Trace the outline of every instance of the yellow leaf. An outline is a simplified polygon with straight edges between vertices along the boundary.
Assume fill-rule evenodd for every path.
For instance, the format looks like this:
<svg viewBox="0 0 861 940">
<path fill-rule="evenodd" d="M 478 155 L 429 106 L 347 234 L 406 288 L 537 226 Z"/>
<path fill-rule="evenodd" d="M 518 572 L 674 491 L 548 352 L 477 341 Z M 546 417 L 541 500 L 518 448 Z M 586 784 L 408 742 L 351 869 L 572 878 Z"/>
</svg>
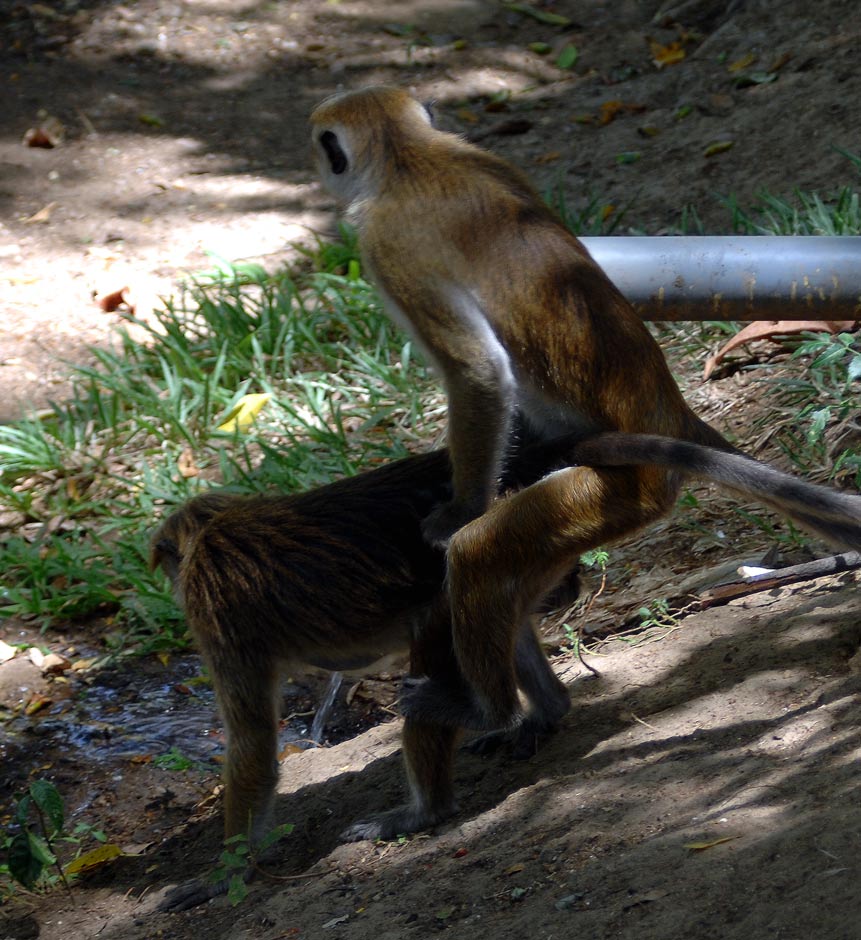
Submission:
<svg viewBox="0 0 861 940">
<path fill-rule="evenodd" d="M 98 657 L 93 657 L 89 658 L 85 658 L 74 661 L 71 667 L 73 672 L 78 672 L 85 671 L 93 666 L 98 661 Z"/>
<path fill-rule="evenodd" d="M 236 431 L 245 432 L 252 424 L 255 418 L 271 397 L 269 393 L 245 394 L 224 417 L 223 422 L 218 426 L 218 430 L 230 433 Z"/>
<path fill-rule="evenodd" d="M 95 869 L 124 854 L 121 848 L 117 844 L 109 843 L 98 847 L 78 857 L 65 866 L 65 873 L 70 874 L 79 873 Z"/>
<path fill-rule="evenodd" d="M 39 694 L 33 695 L 24 707 L 24 714 L 29 717 L 49 707 L 53 704 L 53 699 Z"/>
<path fill-rule="evenodd" d="M 727 70 L 732 73 L 736 73 L 745 69 L 755 62 L 757 58 L 756 54 L 751 52 L 727 66 Z"/>
<path fill-rule="evenodd" d="M 733 147 L 734 143 L 733 141 L 719 141 L 709 145 L 704 151 L 704 157 L 711 157 L 720 154 L 729 150 Z"/>
<path fill-rule="evenodd" d="M 686 54 L 681 42 L 675 41 L 665 46 L 651 40 L 650 45 L 653 63 L 659 68 L 669 65 L 676 64 L 680 62 L 684 59 Z"/>
<path fill-rule="evenodd" d="M 682 846 L 685 848 L 694 851 L 702 851 L 710 848 L 733 840 L 739 837 L 736 836 L 728 836 L 706 841 L 686 843 Z"/>
<path fill-rule="evenodd" d="M 517 863 L 512 865 L 504 871 L 504 875 L 510 875 L 524 871 L 525 866 L 521 863 Z"/>
</svg>

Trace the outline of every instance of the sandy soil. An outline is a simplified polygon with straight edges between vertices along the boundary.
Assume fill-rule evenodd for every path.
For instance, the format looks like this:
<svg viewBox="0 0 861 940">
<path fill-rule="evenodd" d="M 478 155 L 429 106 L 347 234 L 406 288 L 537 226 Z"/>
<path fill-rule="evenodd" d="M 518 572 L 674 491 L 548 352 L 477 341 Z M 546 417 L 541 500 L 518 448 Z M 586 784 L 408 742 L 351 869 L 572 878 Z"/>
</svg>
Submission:
<svg viewBox="0 0 861 940">
<path fill-rule="evenodd" d="M 656 233 L 678 223 L 680 206 L 694 205 L 707 230 L 726 230 L 730 215 L 717 197 L 734 192 L 743 205 L 763 186 L 784 195 L 792 185 L 829 192 L 857 177 L 838 147 L 857 152 L 861 128 L 860 11 L 851 0 L 772 3 L 699 0 L 667 4 L 675 13 L 656 22 L 657 0 L 554 4 L 575 23 L 565 31 L 487 2 L 414 0 L 394 3 L 231 0 L 47 0 L 2 4 L 0 171 L 0 420 L 8 420 L 67 389 L 63 360 L 86 361 L 86 344 L 107 341 L 117 315 L 99 310 L 92 297 L 128 286 L 141 313 L 212 258 L 261 258 L 274 267 L 290 255 L 293 240 L 331 225 L 331 212 L 308 167 L 305 122 L 310 106 L 336 88 L 383 80 L 403 82 L 435 101 L 443 123 L 518 161 L 542 186 L 560 186 L 574 207 L 593 198 L 626 213 L 623 224 Z M 337 834 L 348 821 L 403 797 L 396 721 L 329 749 L 291 756 L 284 762 L 277 818 L 297 825 L 269 869 L 284 881 L 257 881 L 247 902 L 232 910 L 223 899 L 183 915 L 152 915 L 158 892 L 213 859 L 220 843 L 218 817 L 210 814 L 176 831 L 197 797 L 185 790 L 162 822 L 159 847 L 78 882 L 73 897 L 19 898 L 0 911 L 0 937 L 176 938 L 399 937 L 451 929 L 479 937 L 761 938 L 852 940 L 860 936 L 858 779 L 861 624 L 855 575 L 844 575 L 761 595 L 684 619 L 663 639 L 631 648 L 618 640 L 597 659 L 603 678 L 589 681 L 564 656 L 558 661 L 575 701 L 562 733 L 527 763 L 462 755 L 457 772 L 462 811 L 449 825 L 402 844 L 338 846 Z M 614 558 L 626 574 L 608 595 L 606 618 L 660 596 L 656 583 L 766 545 L 755 533 L 740 533 L 733 545 L 701 544 L 669 523 Z M 697 408 L 720 425 L 745 423 L 736 379 L 689 389 Z M 649 42 L 682 42 L 684 60 L 658 69 Z M 25 133 L 42 125 L 57 142 L 53 149 L 26 147 Z M 580 52 L 573 69 L 561 71 L 552 62 L 569 42 Z M 118 782 L 114 826 L 123 835 L 124 783 Z M 544 58 L 528 50 L 538 40 L 554 47 Z M 762 73 L 775 79 L 751 84 L 736 78 Z M 125 827 L 141 809 L 129 799 Z M 19 771 L 39 763 L 18 753 Z M 707 157 L 712 143 L 733 144 Z"/>
</svg>

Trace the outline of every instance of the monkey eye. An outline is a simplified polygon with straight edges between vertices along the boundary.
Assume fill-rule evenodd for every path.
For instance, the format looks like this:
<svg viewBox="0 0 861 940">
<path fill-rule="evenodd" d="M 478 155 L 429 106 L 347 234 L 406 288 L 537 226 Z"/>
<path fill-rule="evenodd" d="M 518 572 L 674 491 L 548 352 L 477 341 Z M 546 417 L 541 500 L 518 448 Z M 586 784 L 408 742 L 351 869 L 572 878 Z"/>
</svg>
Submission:
<svg viewBox="0 0 861 940">
<path fill-rule="evenodd" d="M 319 137 L 319 142 L 329 161 L 331 171 L 336 175 L 341 175 L 348 169 L 348 162 L 347 157 L 340 145 L 336 134 L 332 131 L 326 130 L 321 133 Z"/>
</svg>

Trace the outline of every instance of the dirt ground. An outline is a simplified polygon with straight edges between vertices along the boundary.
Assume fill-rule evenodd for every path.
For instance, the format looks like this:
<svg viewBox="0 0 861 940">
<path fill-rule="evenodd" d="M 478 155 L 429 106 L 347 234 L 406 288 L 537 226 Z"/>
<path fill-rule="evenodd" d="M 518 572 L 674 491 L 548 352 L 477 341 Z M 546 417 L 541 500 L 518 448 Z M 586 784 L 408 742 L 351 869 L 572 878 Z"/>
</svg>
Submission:
<svg viewBox="0 0 861 940">
<path fill-rule="evenodd" d="M 559 186 L 574 208 L 593 200 L 625 214 L 623 225 L 655 233 L 678 224 L 681 206 L 694 205 L 707 231 L 726 231 L 730 214 L 718 197 L 732 193 L 746 206 L 761 187 L 786 195 L 794 185 L 827 193 L 858 178 L 840 148 L 857 153 L 861 136 L 861 12 L 854 0 L 768 1 L 561 0 L 551 8 L 573 21 L 563 29 L 487 1 L 435 0 L 383 3 L 311 0 L 43 0 L 0 0 L 0 421 L 62 394 L 68 386 L 63 360 L 86 361 L 86 344 L 107 342 L 118 314 L 102 312 L 92 298 L 127 287 L 142 314 L 191 272 L 223 259 L 257 258 L 274 267 L 291 256 L 290 242 L 332 226 L 331 205 L 316 187 L 307 157 L 306 114 L 332 90 L 380 81 L 405 83 L 436 103 L 440 122 L 519 162 L 545 188 Z M 575 704 L 562 732 L 528 762 L 462 755 L 457 780 L 462 810 L 450 824 L 404 843 L 338 845 L 345 824 L 404 797 L 396 721 L 328 749 L 293 755 L 283 765 L 277 818 L 297 826 L 269 867 L 278 880 L 256 882 L 247 901 L 234 910 L 223 899 L 180 916 L 151 913 L 160 891 L 213 859 L 219 846 L 218 816 L 205 816 L 180 829 L 201 794 L 181 786 L 146 837 L 158 843 L 143 857 L 128 858 L 46 898 L 18 897 L 0 911 L 0 937 L 198 938 L 384 938 L 451 930 L 481 937 L 853 939 L 861 937 L 858 858 L 861 673 L 857 575 L 843 575 L 763 594 L 685 618 L 652 643 L 611 643 L 595 658 L 602 678 L 586 679 L 570 656 L 558 662 Z M 769 547 L 760 534 L 733 529 L 723 543 L 669 522 L 612 557 L 621 573 L 594 616 L 607 619 L 650 601 L 693 571 Z M 692 368 L 688 397 L 704 417 L 742 434 L 758 398 L 735 376 L 701 387 Z M 141 807 L 127 796 L 131 771 L 111 784 L 111 836 L 138 842 Z M 54 148 L 25 146 L 26 132 L 42 127 Z M 15 750 L 16 777 L 39 765 L 37 757 Z M 659 68 L 655 63 L 675 41 L 685 58 Z M 572 69 L 553 64 L 570 43 L 579 51 Z M 720 529 L 726 503 L 716 503 L 707 530 Z M 32 687 L 31 674 L 16 675 L 5 687 Z M 63 768 L 73 805 L 75 765 Z M 537 41 L 553 47 L 542 57 L 528 48 Z"/>
</svg>

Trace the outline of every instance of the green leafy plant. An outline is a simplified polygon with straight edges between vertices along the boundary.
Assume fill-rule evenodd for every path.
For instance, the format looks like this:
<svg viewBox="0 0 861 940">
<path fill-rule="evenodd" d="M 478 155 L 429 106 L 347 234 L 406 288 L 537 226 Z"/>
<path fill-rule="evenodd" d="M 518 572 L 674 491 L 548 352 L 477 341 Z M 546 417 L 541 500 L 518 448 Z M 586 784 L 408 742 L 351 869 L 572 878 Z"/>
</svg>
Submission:
<svg viewBox="0 0 861 940">
<path fill-rule="evenodd" d="M 293 824 L 281 824 L 269 831 L 252 851 L 247 834 L 238 834 L 225 840 L 218 864 L 209 875 L 211 883 L 228 882 L 227 896 L 232 906 L 236 906 L 244 900 L 248 893 L 247 880 L 249 870 L 257 864 L 257 860 L 275 843 L 293 831 Z"/>
<path fill-rule="evenodd" d="M 169 749 L 166 753 L 155 756 L 152 761 L 153 765 L 163 770 L 183 772 L 188 770 L 209 771 L 211 768 L 206 765 L 187 756 L 174 746 Z"/>
<path fill-rule="evenodd" d="M 657 628 L 663 629 L 676 626 L 679 619 L 672 613 L 668 599 L 656 599 L 649 605 L 642 606 L 636 611 L 640 619 L 640 625 L 642 629 Z"/>
<path fill-rule="evenodd" d="M 47 780 L 34 780 L 18 798 L 13 817 L 12 831 L 7 831 L 5 842 L 8 870 L 11 877 L 25 888 L 32 889 L 46 879 L 49 869 L 56 866 L 57 874 L 53 877 L 67 883 L 55 853 L 54 844 L 63 832 L 64 820 L 64 810 L 62 798 L 54 785 Z"/>
</svg>

